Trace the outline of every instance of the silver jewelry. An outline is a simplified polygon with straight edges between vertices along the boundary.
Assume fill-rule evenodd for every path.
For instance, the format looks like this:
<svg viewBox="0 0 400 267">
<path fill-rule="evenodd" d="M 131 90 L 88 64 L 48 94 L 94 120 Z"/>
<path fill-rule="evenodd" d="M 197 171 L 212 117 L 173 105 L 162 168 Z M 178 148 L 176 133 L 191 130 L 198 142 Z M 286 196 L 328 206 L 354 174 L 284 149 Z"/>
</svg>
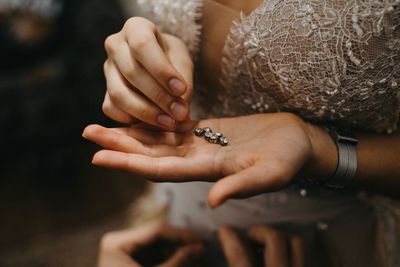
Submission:
<svg viewBox="0 0 400 267">
<path fill-rule="evenodd" d="M 211 138 L 213 134 L 212 131 L 206 131 L 204 134 L 205 139 L 208 141 L 210 141 Z"/>
<path fill-rule="evenodd" d="M 229 144 L 229 140 L 227 137 L 223 136 L 223 134 L 219 132 L 213 133 L 213 132 L 210 127 L 206 127 L 202 128 L 198 128 L 194 129 L 194 134 L 199 137 L 204 136 L 205 140 L 206 140 L 211 143 L 216 144 L 220 144 L 221 146 L 225 146 Z"/>
<path fill-rule="evenodd" d="M 217 135 L 215 134 L 216 133 L 212 134 L 209 140 L 210 144 L 211 143 L 217 144 L 218 143 L 218 139 L 219 139 Z"/>
<path fill-rule="evenodd" d="M 328 130 L 332 138 L 336 144 L 338 152 L 338 161 L 336 170 L 333 176 L 326 181 L 325 184 L 326 186 L 337 189 L 342 189 L 351 182 L 356 172 L 357 168 L 357 153 L 356 148 L 358 143 L 358 139 L 354 135 L 349 132 L 340 132 L 332 128 L 328 129 Z"/>
<path fill-rule="evenodd" d="M 223 135 L 223 134 L 219 132 L 216 132 L 215 135 L 216 135 L 218 139 L 224 136 Z"/>
<path fill-rule="evenodd" d="M 207 127 L 206 127 L 202 129 L 204 130 L 202 131 L 207 132 L 212 132 L 211 128 Z"/>
<path fill-rule="evenodd" d="M 219 140 L 219 143 L 223 146 L 227 146 L 229 143 L 229 139 L 225 137 L 221 137 Z"/>
<path fill-rule="evenodd" d="M 204 133 L 204 129 L 202 128 L 197 128 L 194 130 L 194 134 L 197 136 L 202 136 Z"/>
</svg>

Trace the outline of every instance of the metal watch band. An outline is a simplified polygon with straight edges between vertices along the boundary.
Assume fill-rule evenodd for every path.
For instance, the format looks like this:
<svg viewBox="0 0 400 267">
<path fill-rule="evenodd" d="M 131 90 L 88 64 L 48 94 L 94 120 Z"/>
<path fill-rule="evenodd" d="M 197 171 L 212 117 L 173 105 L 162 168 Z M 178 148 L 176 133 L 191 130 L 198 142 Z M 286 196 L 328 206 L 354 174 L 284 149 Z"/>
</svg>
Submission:
<svg viewBox="0 0 400 267">
<path fill-rule="evenodd" d="M 358 140 L 354 136 L 350 136 L 350 137 L 338 134 L 335 130 L 329 128 L 329 131 L 336 144 L 338 151 L 338 161 L 336 170 L 334 174 L 325 184 L 326 186 L 337 189 L 343 189 L 347 185 L 348 185 L 355 175 L 357 168 L 357 153 L 356 148 Z"/>
</svg>

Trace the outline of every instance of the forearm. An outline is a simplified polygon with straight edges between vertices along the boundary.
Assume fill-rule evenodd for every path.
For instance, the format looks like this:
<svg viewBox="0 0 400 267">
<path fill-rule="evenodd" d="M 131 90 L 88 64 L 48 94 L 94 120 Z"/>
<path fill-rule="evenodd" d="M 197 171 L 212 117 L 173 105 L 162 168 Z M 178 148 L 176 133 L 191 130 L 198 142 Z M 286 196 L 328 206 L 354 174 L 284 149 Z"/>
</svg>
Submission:
<svg viewBox="0 0 400 267">
<path fill-rule="evenodd" d="M 396 197 L 400 197 L 400 133 L 398 132 L 391 135 L 379 134 L 358 134 L 359 140 L 359 144 L 357 148 L 358 164 L 358 169 L 354 181 L 355 184 L 360 186 Z"/>
<path fill-rule="evenodd" d="M 356 174 L 353 180 L 353 184 L 358 187 L 363 188 L 380 193 L 396 197 L 400 197 L 400 133 L 398 132 L 390 135 L 370 133 L 356 133 L 360 143 L 357 146 L 357 163 L 358 165 Z M 311 138 L 314 152 L 314 156 L 305 167 L 304 175 L 310 175 L 318 179 L 318 176 L 325 178 L 332 176 L 336 168 L 337 162 L 337 153 L 336 146 L 325 129 L 311 124 L 307 124 L 307 128 Z"/>
</svg>

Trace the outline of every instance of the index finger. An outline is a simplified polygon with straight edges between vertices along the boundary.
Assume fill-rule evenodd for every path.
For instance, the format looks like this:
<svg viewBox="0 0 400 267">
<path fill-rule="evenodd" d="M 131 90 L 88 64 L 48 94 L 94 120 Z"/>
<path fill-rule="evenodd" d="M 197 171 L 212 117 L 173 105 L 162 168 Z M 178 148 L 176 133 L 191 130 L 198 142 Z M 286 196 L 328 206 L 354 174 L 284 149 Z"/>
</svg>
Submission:
<svg viewBox="0 0 400 267">
<path fill-rule="evenodd" d="M 156 81 L 171 93 L 176 96 L 181 96 L 187 91 L 187 86 L 183 77 L 174 67 L 168 59 L 165 52 L 161 47 L 162 41 L 161 35 L 153 24 L 146 20 L 139 18 L 133 18 L 134 23 L 128 23 L 128 29 L 132 34 L 126 36 L 126 40 L 131 50 L 132 54 L 144 67 L 153 77 Z M 133 25 L 131 29 L 129 29 L 129 25 Z"/>
</svg>

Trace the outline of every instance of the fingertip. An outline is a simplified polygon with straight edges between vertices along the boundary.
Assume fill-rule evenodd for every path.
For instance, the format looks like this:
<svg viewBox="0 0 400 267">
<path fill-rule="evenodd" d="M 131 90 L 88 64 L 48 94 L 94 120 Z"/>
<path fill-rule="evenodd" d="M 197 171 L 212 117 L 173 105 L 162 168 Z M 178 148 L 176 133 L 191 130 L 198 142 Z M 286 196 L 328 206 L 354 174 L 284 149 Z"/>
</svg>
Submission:
<svg viewBox="0 0 400 267">
<path fill-rule="evenodd" d="M 92 164 L 109 168 L 117 169 L 130 170 L 129 160 L 129 156 L 126 153 L 104 149 L 99 151 L 93 156 L 92 160 Z"/>
<path fill-rule="evenodd" d="M 219 207 L 226 201 L 225 199 L 221 199 L 219 196 L 215 196 L 211 194 L 209 194 L 208 201 L 208 206 L 209 204 L 210 208 L 215 209 Z"/>
<path fill-rule="evenodd" d="M 93 125 L 89 125 L 87 126 L 83 129 L 82 136 L 83 138 L 88 139 L 88 135 L 90 132 Z"/>
<path fill-rule="evenodd" d="M 100 164 L 102 161 L 104 157 L 103 156 L 103 152 L 101 151 L 97 152 L 96 152 L 93 157 L 92 160 L 92 164 L 95 165 L 100 165 Z"/>
<path fill-rule="evenodd" d="M 171 92 L 176 96 L 182 96 L 186 91 L 187 90 L 186 85 L 183 81 L 177 78 L 173 78 L 169 80 L 168 85 Z"/>
<path fill-rule="evenodd" d="M 220 187 L 218 181 L 210 190 L 208 196 L 208 202 L 209 206 L 213 209 L 217 208 L 226 202 L 227 198 L 224 193 L 224 192 L 220 190 Z"/>
<path fill-rule="evenodd" d="M 229 225 L 222 225 L 218 230 L 218 234 L 220 239 L 222 239 L 233 230 L 232 229 Z"/>
<path fill-rule="evenodd" d="M 112 166 L 123 161 L 123 153 L 116 152 L 107 150 L 101 150 L 97 152 L 96 152 L 93 157 L 92 160 L 92 164 L 97 165 Z"/>
<path fill-rule="evenodd" d="M 91 124 L 91 125 L 86 126 L 83 131 L 82 134 L 82 138 L 83 136 L 86 140 L 87 139 L 95 133 L 98 128 L 99 130 L 100 125 L 95 124 Z"/>
<path fill-rule="evenodd" d="M 186 120 L 188 116 L 189 110 L 188 104 L 182 100 L 175 100 L 170 106 L 170 111 L 174 117 L 178 122 L 181 122 Z"/>
</svg>

